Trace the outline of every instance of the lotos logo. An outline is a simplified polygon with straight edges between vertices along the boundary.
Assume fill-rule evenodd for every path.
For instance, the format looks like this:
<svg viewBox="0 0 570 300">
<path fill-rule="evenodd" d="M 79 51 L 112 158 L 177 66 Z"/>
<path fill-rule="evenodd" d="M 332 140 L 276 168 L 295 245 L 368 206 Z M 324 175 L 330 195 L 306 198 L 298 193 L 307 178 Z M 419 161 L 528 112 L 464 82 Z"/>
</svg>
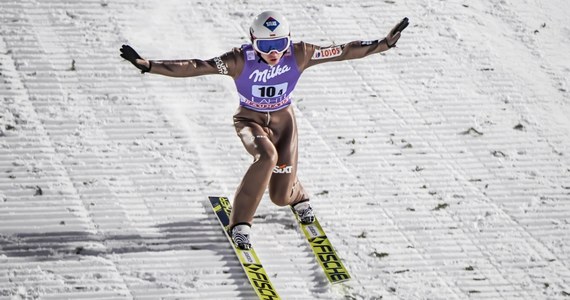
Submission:
<svg viewBox="0 0 570 300">
<path fill-rule="evenodd" d="M 280 174 L 291 174 L 292 172 L 292 166 L 287 166 L 285 163 L 284 165 L 276 166 L 274 167 L 273 172 L 273 173 Z"/>
<path fill-rule="evenodd" d="M 278 21 L 271 17 L 270 17 L 264 22 L 263 26 L 267 28 L 271 31 L 273 32 L 280 24 Z"/>
<path fill-rule="evenodd" d="M 343 51 L 341 46 L 336 46 L 334 47 L 322 48 L 315 51 L 312 57 L 313 60 L 325 59 L 330 58 L 336 57 L 341 55 Z"/>
</svg>

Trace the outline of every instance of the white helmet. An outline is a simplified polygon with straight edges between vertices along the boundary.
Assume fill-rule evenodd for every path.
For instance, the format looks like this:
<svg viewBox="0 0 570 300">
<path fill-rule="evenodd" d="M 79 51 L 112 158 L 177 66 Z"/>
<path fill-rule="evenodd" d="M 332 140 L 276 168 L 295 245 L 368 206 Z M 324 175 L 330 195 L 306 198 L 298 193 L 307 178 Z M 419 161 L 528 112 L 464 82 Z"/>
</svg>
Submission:
<svg viewBox="0 0 570 300">
<path fill-rule="evenodd" d="M 253 21 L 250 27 L 250 35 L 252 40 L 257 39 L 269 39 L 274 38 L 285 37 L 290 35 L 290 30 L 289 23 L 283 15 L 277 12 L 273 11 L 265 11 L 258 15 Z"/>
</svg>

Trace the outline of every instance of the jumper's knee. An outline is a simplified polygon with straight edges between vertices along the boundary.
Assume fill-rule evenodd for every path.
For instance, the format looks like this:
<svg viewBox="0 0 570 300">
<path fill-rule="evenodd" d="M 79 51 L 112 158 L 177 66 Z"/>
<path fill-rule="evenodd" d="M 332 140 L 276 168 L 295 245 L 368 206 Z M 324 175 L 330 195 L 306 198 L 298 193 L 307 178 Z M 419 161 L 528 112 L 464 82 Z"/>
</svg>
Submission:
<svg viewBox="0 0 570 300">
<path fill-rule="evenodd" d="M 277 192 L 271 192 L 270 190 L 270 195 L 269 195 L 271 200 L 275 205 L 283 207 L 289 205 L 291 201 L 291 198 L 289 193 Z"/>
<path fill-rule="evenodd" d="M 271 200 L 275 205 L 283 207 L 286 206 L 290 204 L 290 199 L 284 198 L 271 198 Z"/>
<path fill-rule="evenodd" d="M 268 148 L 259 149 L 259 151 L 254 157 L 255 162 L 261 162 L 266 163 L 272 166 L 272 168 L 277 164 L 278 158 L 278 154 L 275 148 L 271 147 L 266 147 Z"/>
</svg>

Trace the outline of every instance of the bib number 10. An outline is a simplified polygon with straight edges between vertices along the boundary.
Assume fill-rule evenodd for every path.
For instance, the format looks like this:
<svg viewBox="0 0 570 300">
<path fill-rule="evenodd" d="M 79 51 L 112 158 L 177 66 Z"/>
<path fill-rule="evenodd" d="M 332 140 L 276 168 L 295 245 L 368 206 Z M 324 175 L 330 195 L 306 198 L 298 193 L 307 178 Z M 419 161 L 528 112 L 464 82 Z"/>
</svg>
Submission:
<svg viewBox="0 0 570 300">
<path fill-rule="evenodd" d="M 254 97 L 263 98 L 269 98 L 280 97 L 284 95 L 286 93 L 288 84 L 286 83 L 280 83 L 282 84 L 272 85 L 253 85 L 252 88 L 252 94 Z"/>
</svg>

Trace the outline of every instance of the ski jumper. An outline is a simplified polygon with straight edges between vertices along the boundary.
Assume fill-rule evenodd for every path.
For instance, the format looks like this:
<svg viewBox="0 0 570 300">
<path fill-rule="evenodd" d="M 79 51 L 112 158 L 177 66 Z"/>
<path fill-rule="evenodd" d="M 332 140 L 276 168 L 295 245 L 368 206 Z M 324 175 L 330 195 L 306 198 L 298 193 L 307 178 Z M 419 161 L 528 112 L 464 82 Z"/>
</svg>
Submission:
<svg viewBox="0 0 570 300">
<path fill-rule="evenodd" d="M 276 205 L 283 206 L 294 204 L 304 199 L 308 199 L 308 195 L 297 178 L 298 147 L 297 130 L 291 95 L 302 72 L 306 69 L 321 63 L 359 58 L 375 53 L 385 51 L 389 48 L 382 40 L 356 41 L 341 45 L 324 48 L 303 42 L 293 43 L 275 66 L 268 66 L 253 49 L 251 45 L 246 45 L 209 60 L 153 60 L 150 72 L 175 77 L 187 77 L 214 74 L 230 75 L 234 80 L 239 97 L 239 106 L 233 118 L 235 130 L 246 150 L 253 157 L 253 161 L 243 177 L 235 193 L 231 220 L 232 224 L 246 222 L 251 224 L 256 210 L 265 190 L 269 187 L 269 196 Z"/>
<path fill-rule="evenodd" d="M 270 66 L 257 56 L 251 45 L 245 45 L 242 49 L 245 63 L 241 73 L 235 81 L 240 100 L 240 106 L 234 116 L 234 125 L 237 133 L 247 151 L 253 156 L 254 160 L 244 176 L 234 198 L 234 208 L 236 212 L 232 217 L 233 221 L 254 218 L 248 212 L 249 201 L 239 201 L 239 199 L 261 199 L 267 186 L 269 186 L 269 196 L 275 204 L 283 206 L 298 202 L 308 197 L 296 178 L 298 153 L 297 128 L 290 96 L 301 74 L 296 63 L 293 47 L 290 46 L 276 66 Z M 243 203 L 244 209 L 239 209 Z"/>
</svg>

